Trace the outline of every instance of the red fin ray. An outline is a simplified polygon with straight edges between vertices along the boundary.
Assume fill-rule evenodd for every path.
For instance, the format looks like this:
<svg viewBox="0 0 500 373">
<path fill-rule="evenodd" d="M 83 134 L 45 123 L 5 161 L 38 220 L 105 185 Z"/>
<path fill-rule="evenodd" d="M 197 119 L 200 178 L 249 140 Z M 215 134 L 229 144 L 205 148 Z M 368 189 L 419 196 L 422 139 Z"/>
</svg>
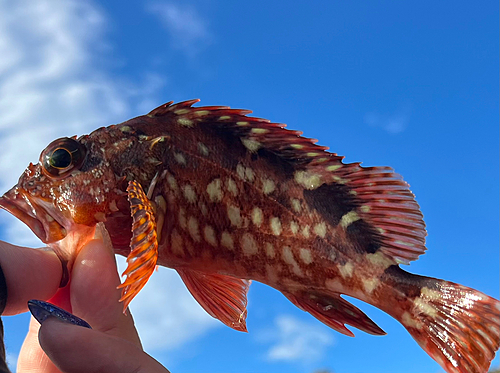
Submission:
<svg viewBox="0 0 500 373">
<path fill-rule="evenodd" d="M 245 280 L 218 274 L 209 274 L 187 269 L 177 269 L 178 272 L 189 291 L 206 312 L 226 325 L 236 330 L 246 332 L 247 296 L 250 284 L 250 280 Z"/>
<path fill-rule="evenodd" d="M 124 312 L 132 300 L 140 291 L 145 285 L 154 271 L 158 256 L 158 246 L 156 230 L 156 224 L 152 206 L 140 184 L 135 181 L 131 181 L 127 190 L 129 197 L 132 220 L 133 218 L 132 229 L 133 235 L 130 243 L 131 251 L 127 258 L 128 268 L 122 273 L 128 277 L 118 288 L 122 288 L 122 296 L 120 301 L 124 303 Z"/>
<path fill-rule="evenodd" d="M 347 324 L 373 335 L 383 335 L 387 334 L 369 318 L 363 312 L 343 298 L 339 294 L 329 295 L 304 292 L 299 294 L 294 294 L 283 292 L 286 297 L 299 308 L 309 313 L 323 323 L 335 330 L 343 334 L 354 337 L 354 334 L 344 326 Z"/>
</svg>

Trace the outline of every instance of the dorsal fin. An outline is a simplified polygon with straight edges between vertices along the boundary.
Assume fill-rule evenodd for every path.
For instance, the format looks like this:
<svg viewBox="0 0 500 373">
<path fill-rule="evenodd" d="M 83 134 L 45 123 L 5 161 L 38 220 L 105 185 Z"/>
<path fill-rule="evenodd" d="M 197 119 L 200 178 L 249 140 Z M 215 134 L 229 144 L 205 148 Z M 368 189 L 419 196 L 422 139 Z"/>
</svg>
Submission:
<svg viewBox="0 0 500 373">
<path fill-rule="evenodd" d="M 262 149 L 266 149 L 292 164 L 295 171 L 294 176 L 296 181 L 309 191 L 316 191 L 320 186 L 329 185 L 344 189 L 352 196 L 353 210 L 351 217 L 369 225 L 382 251 L 391 257 L 398 263 L 408 264 L 425 252 L 425 225 L 421 212 L 407 183 L 389 167 L 363 167 L 358 163 L 342 163 L 344 157 L 327 151 L 327 147 L 315 145 L 316 140 L 301 136 L 303 132 L 284 129 L 284 124 L 272 123 L 265 119 L 246 116 L 252 111 L 219 106 L 191 107 L 200 100 L 191 100 L 174 104 L 168 103 L 153 110 L 147 115 L 152 117 L 175 116 L 179 123 L 189 126 L 204 122 L 230 132 L 239 137 L 243 145 L 250 151 L 256 152 Z"/>
</svg>

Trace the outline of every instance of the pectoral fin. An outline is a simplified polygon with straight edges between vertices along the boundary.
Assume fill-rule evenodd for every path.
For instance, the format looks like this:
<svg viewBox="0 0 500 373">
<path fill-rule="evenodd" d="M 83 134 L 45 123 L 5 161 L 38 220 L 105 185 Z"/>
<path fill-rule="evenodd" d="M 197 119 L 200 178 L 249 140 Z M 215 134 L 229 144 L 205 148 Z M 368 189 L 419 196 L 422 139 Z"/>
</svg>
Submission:
<svg viewBox="0 0 500 373">
<path fill-rule="evenodd" d="M 193 296 L 205 310 L 206 312 L 226 325 L 236 330 L 246 332 L 247 298 L 247 294 L 251 281 L 218 274 L 208 274 L 192 270 L 181 269 L 177 269 L 178 272 L 188 289 Z"/>
<path fill-rule="evenodd" d="M 155 219 L 152 205 L 139 183 L 135 181 L 131 181 L 127 189 L 133 222 L 132 227 L 131 251 L 127 258 L 128 267 L 122 275 L 127 275 L 126 279 L 118 288 L 122 288 L 122 294 L 120 302 L 124 302 L 124 312 L 132 300 L 144 286 L 152 274 L 156 266 L 158 255 L 158 245 Z"/>
</svg>

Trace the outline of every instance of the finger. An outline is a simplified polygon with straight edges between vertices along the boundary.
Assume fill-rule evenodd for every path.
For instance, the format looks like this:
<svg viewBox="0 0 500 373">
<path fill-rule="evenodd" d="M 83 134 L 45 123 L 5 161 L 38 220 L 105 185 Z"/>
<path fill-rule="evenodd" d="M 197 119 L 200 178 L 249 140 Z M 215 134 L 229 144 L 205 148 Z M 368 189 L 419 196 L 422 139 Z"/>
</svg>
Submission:
<svg viewBox="0 0 500 373">
<path fill-rule="evenodd" d="M 17 373 L 60 373 L 59 369 L 52 363 L 40 346 L 38 338 L 38 334 L 40 326 L 39 322 L 31 316 L 28 332 L 20 351 L 17 364 Z M 49 301 L 52 303 L 69 310 L 71 309 L 70 300 L 69 287 L 68 286 L 59 289 L 56 293 Z"/>
<path fill-rule="evenodd" d="M 17 373 L 61 373 L 60 371 L 48 357 L 40 346 L 38 336 L 40 325 L 32 316 L 31 318 L 28 333 L 22 345 L 17 364 Z"/>
<path fill-rule="evenodd" d="M 95 330 L 76 326 L 58 321 L 53 318 L 45 320 L 40 329 L 39 336 L 40 344 L 45 352 L 59 369 L 66 373 L 91 373 L 95 372 L 120 373 L 168 373 L 168 370 L 134 344 L 120 338 Z"/>
<path fill-rule="evenodd" d="M 124 315 L 122 311 L 122 305 L 119 301 L 121 292 L 116 288 L 121 282 L 117 271 L 116 262 L 112 249 L 107 247 L 102 240 L 91 240 L 80 252 L 75 262 L 71 276 L 70 293 L 72 309 L 72 313 L 84 319 L 95 329 L 127 340 L 141 347 L 139 338 L 131 314 Z"/>
<path fill-rule="evenodd" d="M 3 315 L 11 315 L 21 313 L 27 311 L 27 301 L 30 299 L 47 299 L 54 295 L 58 288 L 61 280 L 62 272 L 62 264 L 54 252 L 48 248 L 40 249 L 34 249 L 16 246 L 0 241 L 0 265 L 2 269 L 6 280 L 7 288 L 7 303 Z"/>
</svg>

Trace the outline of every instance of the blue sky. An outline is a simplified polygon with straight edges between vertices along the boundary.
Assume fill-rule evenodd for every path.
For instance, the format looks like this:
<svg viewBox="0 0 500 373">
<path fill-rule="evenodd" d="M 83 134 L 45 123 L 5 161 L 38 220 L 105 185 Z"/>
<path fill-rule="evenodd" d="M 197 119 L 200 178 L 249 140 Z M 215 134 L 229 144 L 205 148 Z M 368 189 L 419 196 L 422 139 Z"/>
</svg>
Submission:
<svg viewBox="0 0 500 373">
<path fill-rule="evenodd" d="M 406 270 L 419 274 L 448 279 L 499 297 L 499 228 L 498 4 L 494 2 L 446 1 L 397 2 L 393 1 L 342 1 L 302 2 L 261 1 L 243 2 L 206 0 L 125 2 L 0 0 L 0 187 L 2 192 L 14 184 L 28 163 L 36 161 L 41 150 L 54 138 L 87 133 L 98 127 L 120 122 L 144 113 L 165 102 L 201 98 L 204 105 L 226 105 L 254 110 L 254 114 L 302 131 L 351 162 L 362 161 L 365 166 L 389 165 L 406 178 L 420 205 L 428 228 L 428 252 Z M 325 368 L 337 373 L 443 372 L 396 321 L 370 306 L 357 302 L 389 335 L 377 338 L 355 330 L 356 339 L 339 335 L 292 305 L 278 291 L 254 282 L 249 295 L 248 334 L 235 332 L 212 319 L 195 303 L 173 271 L 161 269 L 131 306 L 147 351 L 174 372 L 309 372 Z M 5 319 L 7 352 L 14 363 L 29 322 L 27 314 Z M 32 233 L 0 211 L 0 238 L 16 244 L 38 245 Z"/>
</svg>

